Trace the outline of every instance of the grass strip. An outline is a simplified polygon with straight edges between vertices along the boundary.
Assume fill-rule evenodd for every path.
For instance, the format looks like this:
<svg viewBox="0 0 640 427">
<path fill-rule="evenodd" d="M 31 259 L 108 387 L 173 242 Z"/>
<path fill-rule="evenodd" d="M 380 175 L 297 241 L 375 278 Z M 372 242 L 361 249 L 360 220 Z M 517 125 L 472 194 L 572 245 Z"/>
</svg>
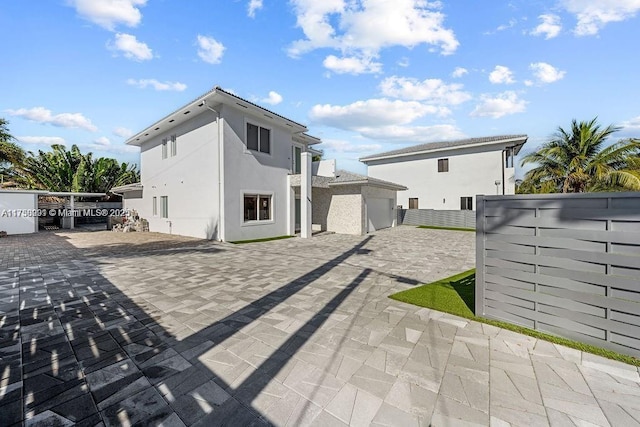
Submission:
<svg viewBox="0 0 640 427">
<path fill-rule="evenodd" d="M 261 242 L 265 242 L 269 241 L 286 239 L 295 237 L 296 236 L 282 235 L 284 236 L 279 236 L 267 238 L 256 239 L 248 240 L 235 241 L 231 241 L 228 243 L 237 244 L 244 244 Z"/>
<path fill-rule="evenodd" d="M 640 359 L 588 344 L 582 343 L 502 321 L 475 316 L 474 312 L 475 298 L 475 268 L 456 275 L 431 283 L 393 294 L 389 298 L 399 301 L 451 314 L 498 327 L 568 347 L 619 361 L 636 366 L 640 366 Z"/>
<path fill-rule="evenodd" d="M 423 226 L 417 226 L 417 228 L 426 229 L 445 230 L 460 231 L 475 232 L 476 230 L 472 228 L 449 227 L 431 226 L 427 226 L 421 225 Z"/>
</svg>

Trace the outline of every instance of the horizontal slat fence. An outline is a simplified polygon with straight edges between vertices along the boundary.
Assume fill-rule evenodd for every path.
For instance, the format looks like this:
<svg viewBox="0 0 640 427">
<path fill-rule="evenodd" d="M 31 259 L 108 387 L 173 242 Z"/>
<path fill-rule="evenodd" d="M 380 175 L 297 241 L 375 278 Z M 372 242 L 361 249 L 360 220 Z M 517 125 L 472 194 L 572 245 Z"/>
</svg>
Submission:
<svg viewBox="0 0 640 427">
<path fill-rule="evenodd" d="M 589 194 L 553 195 L 477 196 L 476 227 L 476 315 L 503 320 L 630 355 L 640 358 L 640 193 L 593 193 Z"/>
<path fill-rule="evenodd" d="M 398 225 L 404 225 L 449 227 L 470 228 L 475 228 L 476 217 L 474 211 L 466 210 L 443 210 L 421 209 L 398 209 Z"/>
</svg>

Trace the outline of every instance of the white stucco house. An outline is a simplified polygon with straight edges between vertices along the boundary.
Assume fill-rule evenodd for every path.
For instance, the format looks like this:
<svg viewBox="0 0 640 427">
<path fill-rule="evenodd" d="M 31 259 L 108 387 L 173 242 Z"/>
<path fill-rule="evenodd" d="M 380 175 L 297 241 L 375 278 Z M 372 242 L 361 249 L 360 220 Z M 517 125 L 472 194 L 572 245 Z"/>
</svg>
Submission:
<svg viewBox="0 0 640 427">
<path fill-rule="evenodd" d="M 301 237 L 311 237 L 312 228 L 358 234 L 395 224 L 396 191 L 405 187 L 365 177 L 336 172 L 335 163 L 323 162 L 312 165 L 313 148 L 322 141 L 307 134 L 307 127 L 216 87 L 128 139 L 127 144 L 140 147 L 141 182 L 112 189 L 114 193 L 123 195 L 124 208 L 136 210 L 140 217 L 147 219 L 151 231 L 226 241 L 237 241 L 296 234 L 299 230 Z"/>
<path fill-rule="evenodd" d="M 397 203 L 406 209 L 467 210 L 475 210 L 474 199 L 477 194 L 515 194 L 515 157 L 527 140 L 527 135 L 505 135 L 439 142 L 418 145 L 368 156 L 360 159 L 367 165 L 369 177 L 396 182 L 408 188 L 398 192 Z"/>
</svg>

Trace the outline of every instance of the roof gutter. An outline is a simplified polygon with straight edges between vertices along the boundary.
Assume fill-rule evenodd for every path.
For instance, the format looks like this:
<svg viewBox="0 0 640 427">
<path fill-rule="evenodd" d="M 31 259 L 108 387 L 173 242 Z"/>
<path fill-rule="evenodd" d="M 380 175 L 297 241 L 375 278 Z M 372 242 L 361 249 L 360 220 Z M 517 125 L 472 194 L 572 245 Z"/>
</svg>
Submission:
<svg viewBox="0 0 640 427">
<path fill-rule="evenodd" d="M 389 155 L 380 155 L 360 158 L 359 160 L 365 164 L 370 161 L 383 160 L 401 157 L 406 157 L 424 154 L 435 153 L 465 148 L 473 148 L 508 143 L 522 140 L 522 138 L 511 138 L 513 139 L 508 139 L 475 144 L 463 145 L 446 147 L 428 150 L 424 150 L 406 153 L 401 153 Z M 516 144 L 512 147 L 521 146 L 529 139 L 525 137 L 525 141 L 521 144 Z"/>
</svg>

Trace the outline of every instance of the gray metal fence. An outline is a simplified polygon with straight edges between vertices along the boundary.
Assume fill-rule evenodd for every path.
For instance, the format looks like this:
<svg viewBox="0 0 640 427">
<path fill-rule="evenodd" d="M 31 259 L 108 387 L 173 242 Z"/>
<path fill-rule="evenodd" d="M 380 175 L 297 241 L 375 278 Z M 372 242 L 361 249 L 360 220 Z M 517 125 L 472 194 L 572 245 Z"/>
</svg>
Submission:
<svg viewBox="0 0 640 427">
<path fill-rule="evenodd" d="M 466 210 L 443 210 L 421 209 L 398 209 L 398 225 L 420 225 L 431 226 L 448 227 L 475 228 L 476 219 L 474 211 Z"/>
<path fill-rule="evenodd" d="M 640 358 L 640 193 L 608 193 L 600 194 L 501 196 L 477 196 L 476 243 L 476 315 L 503 320 L 634 356 Z"/>
</svg>

